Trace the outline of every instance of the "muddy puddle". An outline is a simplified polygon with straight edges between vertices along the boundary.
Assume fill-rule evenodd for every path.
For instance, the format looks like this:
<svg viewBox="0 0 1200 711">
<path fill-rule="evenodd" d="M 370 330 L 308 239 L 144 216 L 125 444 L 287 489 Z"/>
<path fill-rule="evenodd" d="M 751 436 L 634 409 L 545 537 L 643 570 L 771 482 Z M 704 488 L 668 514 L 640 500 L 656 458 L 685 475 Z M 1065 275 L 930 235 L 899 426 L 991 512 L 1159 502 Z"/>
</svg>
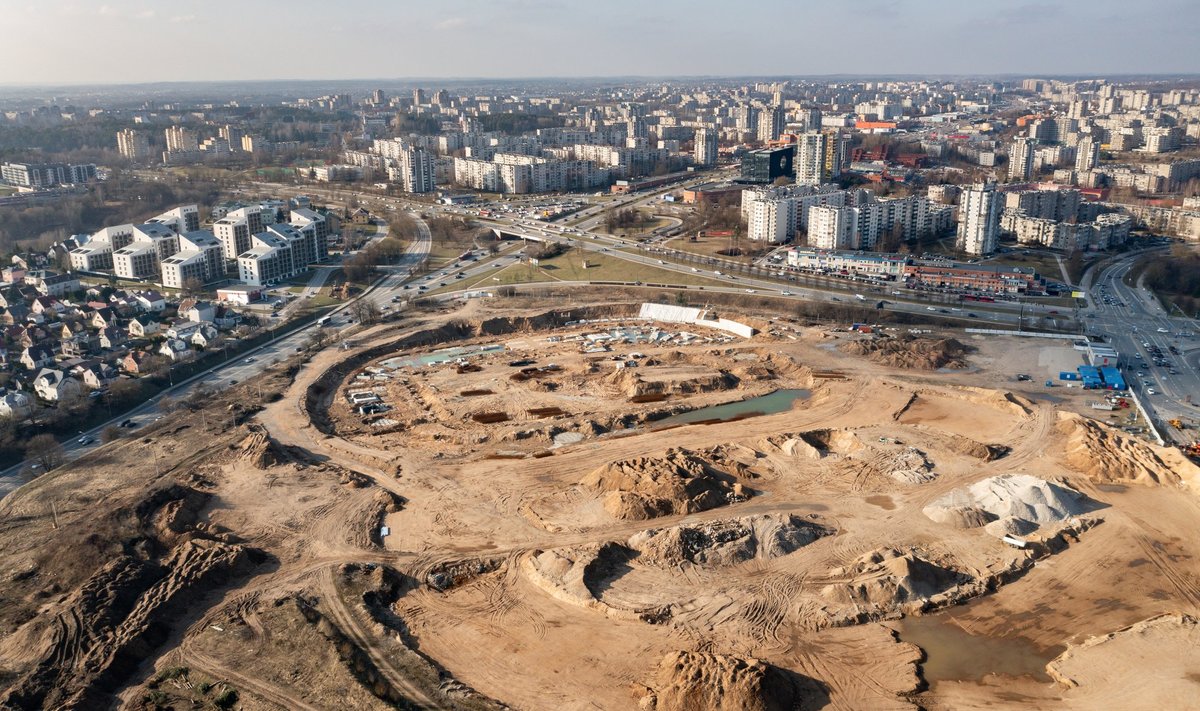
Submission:
<svg viewBox="0 0 1200 711">
<path fill-rule="evenodd" d="M 885 510 L 894 510 L 896 505 L 890 496 L 884 495 L 872 495 L 865 498 L 866 503 L 873 505 Z"/>
<path fill-rule="evenodd" d="M 931 686 L 940 681 L 978 681 L 989 675 L 1031 678 L 1038 681 L 1051 682 L 1044 666 L 1066 648 L 1060 647 L 1043 650 L 1025 638 L 1017 637 L 994 638 L 974 635 L 960 627 L 952 616 L 943 614 L 919 617 L 907 617 L 900 622 L 897 628 L 901 640 L 917 645 L 925 652 L 926 660 L 922 663 L 923 677 Z"/>
</svg>

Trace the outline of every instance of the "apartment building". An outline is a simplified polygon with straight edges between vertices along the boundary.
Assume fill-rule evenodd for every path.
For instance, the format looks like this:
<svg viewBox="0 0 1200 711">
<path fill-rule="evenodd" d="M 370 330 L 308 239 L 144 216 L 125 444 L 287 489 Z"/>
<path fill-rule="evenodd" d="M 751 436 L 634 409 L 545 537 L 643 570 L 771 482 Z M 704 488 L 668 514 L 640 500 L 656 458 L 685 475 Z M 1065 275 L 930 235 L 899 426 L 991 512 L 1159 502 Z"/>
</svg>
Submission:
<svg viewBox="0 0 1200 711">
<path fill-rule="evenodd" d="M 1013 141 L 1009 155 L 1008 178 L 1013 181 L 1026 181 L 1033 175 L 1035 144 L 1035 140 L 1025 137 L 1018 137 Z"/>
<path fill-rule="evenodd" d="M 700 128 L 695 131 L 693 157 L 694 161 L 697 165 L 706 166 L 716 165 L 718 157 L 718 133 L 716 129 L 708 128 Z"/>
<path fill-rule="evenodd" d="M 249 206 L 230 211 L 223 217 L 214 222 L 212 231 L 221 244 L 224 259 L 231 261 L 250 249 L 252 236 L 263 231 L 267 224 L 272 224 L 276 221 L 269 216 L 264 215 L 261 206 Z"/>
<path fill-rule="evenodd" d="M 92 164 L 76 164 L 54 163 L 43 164 L 25 163 L 6 163 L 0 166 L 0 182 L 16 187 L 34 189 L 50 188 L 60 185 L 82 184 L 94 179 L 96 175 L 96 166 Z"/>
<path fill-rule="evenodd" d="M 148 137 L 145 133 L 135 131 L 127 128 L 117 133 L 117 145 L 119 153 L 130 161 L 139 162 L 150 160 L 153 156 Z"/>
<path fill-rule="evenodd" d="M 210 283 L 224 276 L 225 272 L 222 245 L 212 232 L 207 230 L 198 230 L 185 233 L 179 236 L 180 251 L 160 261 L 161 283 L 164 287 L 181 288 L 190 280 L 195 280 L 202 284 Z"/>
<path fill-rule="evenodd" d="M 198 207 L 194 205 L 176 207 L 146 221 L 149 224 L 161 224 L 168 227 L 178 234 L 197 231 L 200 226 L 200 216 Z"/>
<path fill-rule="evenodd" d="M 1002 209 L 1002 196 L 991 183 L 971 186 L 962 191 L 959 208 L 959 220 L 956 247 L 959 251 L 974 255 L 988 254 L 995 251 L 998 243 L 1000 218 Z"/>
<path fill-rule="evenodd" d="M 312 256 L 317 253 L 314 236 L 287 224 L 276 224 L 251 237 L 251 247 L 237 257 L 239 279 L 244 283 L 253 286 L 261 286 L 271 284 L 307 271 L 313 261 Z"/>
</svg>

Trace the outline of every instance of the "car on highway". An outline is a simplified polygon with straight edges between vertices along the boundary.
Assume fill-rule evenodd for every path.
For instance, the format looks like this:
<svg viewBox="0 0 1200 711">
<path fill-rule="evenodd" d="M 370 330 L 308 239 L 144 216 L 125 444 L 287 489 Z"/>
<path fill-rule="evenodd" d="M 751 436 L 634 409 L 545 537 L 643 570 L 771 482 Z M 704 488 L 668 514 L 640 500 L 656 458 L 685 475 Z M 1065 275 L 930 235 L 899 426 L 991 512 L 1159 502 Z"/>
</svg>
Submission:
<svg viewBox="0 0 1200 711">
<path fill-rule="evenodd" d="M 94 442 L 94 438 L 89 436 L 84 436 L 77 439 L 78 444 L 86 446 Z"/>
<path fill-rule="evenodd" d="M 251 363 L 255 362 L 255 358 L 251 356 L 252 357 L 247 357 L 244 362 L 248 364 Z"/>
<path fill-rule="evenodd" d="M 1148 395 L 1155 395 L 1158 393 L 1157 392 L 1154 388 L 1150 387 L 1152 388 L 1147 388 L 1146 392 L 1147 392 Z"/>
<path fill-rule="evenodd" d="M 1163 328 L 1161 327 L 1157 329 L 1157 332 L 1162 333 L 1169 333 L 1169 329 Z"/>
<path fill-rule="evenodd" d="M 135 422 L 131 419 L 126 419 L 119 424 L 119 427 L 124 428 L 133 428 L 137 426 Z"/>
</svg>

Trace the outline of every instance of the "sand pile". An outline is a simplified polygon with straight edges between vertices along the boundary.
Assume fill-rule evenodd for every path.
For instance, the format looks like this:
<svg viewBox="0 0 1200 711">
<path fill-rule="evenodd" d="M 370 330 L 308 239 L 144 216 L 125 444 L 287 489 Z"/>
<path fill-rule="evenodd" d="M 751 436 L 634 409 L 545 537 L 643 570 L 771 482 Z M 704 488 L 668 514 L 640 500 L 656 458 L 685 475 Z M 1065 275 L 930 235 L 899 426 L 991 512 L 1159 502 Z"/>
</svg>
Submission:
<svg viewBox="0 0 1200 711">
<path fill-rule="evenodd" d="M 1067 437 L 1064 458 L 1067 465 L 1092 479 L 1103 482 L 1133 482 L 1145 484 L 1200 482 L 1200 468 L 1174 449 L 1156 447 L 1137 439 L 1125 436 L 1106 425 L 1073 413 L 1059 412 L 1058 432 Z"/>
<path fill-rule="evenodd" d="M 882 610 L 891 610 L 909 603 L 922 603 L 961 584 L 971 581 L 970 577 L 950 567 L 936 564 L 911 551 L 903 552 L 896 549 L 882 549 L 866 554 L 846 568 L 831 569 L 830 577 L 846 579 L 825 587 L 821 594 L 828 599 L 857 606 Z"/>
<path fill-rule="evenodd" d="M 700 652 L 676 652 L 666 654 L 659 667 L 655 687 L 640 700 L 639 708 L 648 711 L 790 711 L 801 706 L 801 698 L 786 673 L 762 661 Z"/>
<path fill-rule="evenodd" d="M 864 450 L 866 446 L 852 430 L 842 430 L 821 429 L 795 433 L 772 435 L 763 441 L 764 447 L 774 447 L 787 456 L 801 456 L 815 459 L 819 459 L 827 456 L 851 454 Z"/>
<path fill-rule="evenodd" d="M 741 487 L 728 473 L 718 470 L 692 452 L 680 449 L 670 449 L 662 457 L 641 457 L 609 463 L 588 474 L 580 483 L 584 487 L 604 494 L 603 506 L 610 515 L 623 520 L 645 520 L 666 515 L 694 513 L 727 504 L 741 493 Z"/>
<path fill-rule="evenodd" d="M 883 365 L 909 369 L 932 370 L 943 368 L 964 368 L 968 366 L 966 358 L 971 349 L 955 339 L 936 339 L 907 336 L 893 338 L 867 338 L 849 341 L 842 346 L 845 351 L 857 355 L 866 356 L 869 360 Z"/>
<path fill-rule="evenodd" d="M 1174 613 L 1148 619 L 1113 633 L 1090 639 L 1080 645 L 1073 645 L 1046 666 L 1047 673 L 1068 690 L 1063 693 L 1064 708 L 1184 709 L 1195 708 L 1200 676 L 1200 658 L 1194 652 L 1200 644 L 1200 623 L 1190 615 Z"/>
<path fill-rule="evenodd" d="M 990 514 L 975 506 L 969 506 L 937 505 L 924 508 L 925 515 L 935 522 L 961 529 L 966 529 L 982 527 L 996 518 Z"/>
<path fill-rule="evenodd" d="M 957 517 L 949 511 L 969 509 L 977 509 L 986 513 L 990 519 L 1018 519 L 1036 526 L 1060 522 L 1072 517 L 1086 513 L 1095 507 L 1095 503 L 1079 492 L 1065 485 L 1051 482 L 1025 474 L 1013 474 L 988 478 L 963 489 L 958 489 L 936 500 L 923 509 L 926 516 L 936 521 Z M 1004 526 L 1020 525 L 1011 523 Z"/>
<path fill-rule="evenodd" d="M 692 526 L 679 526 L 663 529 L 650 529 L 639 533 L 630 538 L 627 545 L 640 553 L 637 562 L 669 566 L 674 566 L 686 563 L 714 566 L 730 565 L 754 559 L 768 559 L 788 554 L 834 531 L 791 514 L 768 514 L 736 519 L 712 521 Z"/>
</svg>

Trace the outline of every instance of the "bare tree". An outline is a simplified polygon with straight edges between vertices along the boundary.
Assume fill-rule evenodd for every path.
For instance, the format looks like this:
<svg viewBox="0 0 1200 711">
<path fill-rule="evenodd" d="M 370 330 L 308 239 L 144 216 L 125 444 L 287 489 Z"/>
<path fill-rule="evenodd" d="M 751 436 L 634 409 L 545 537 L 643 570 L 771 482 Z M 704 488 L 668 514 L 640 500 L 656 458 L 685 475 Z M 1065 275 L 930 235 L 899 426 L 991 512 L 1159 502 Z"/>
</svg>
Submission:
<svg viewBox="0 0 1200 711">
<path fill-rule="evenodd" d="M 33 437 L 26 443 L 25 450 L 26 457 L 35 461 L 46 471 L 60 466 L 65 460 L 65 451 L 61 444 L 50 434 L 41 434 Z"/>
<path fill-rule="evenodd" d="M 381 312 L 377 304 L 367 299 L 359 299 L 352 304 L 351 311 L 356 320 L 365 325 L 374 324 L 379 320 Z"/>
</svg>

